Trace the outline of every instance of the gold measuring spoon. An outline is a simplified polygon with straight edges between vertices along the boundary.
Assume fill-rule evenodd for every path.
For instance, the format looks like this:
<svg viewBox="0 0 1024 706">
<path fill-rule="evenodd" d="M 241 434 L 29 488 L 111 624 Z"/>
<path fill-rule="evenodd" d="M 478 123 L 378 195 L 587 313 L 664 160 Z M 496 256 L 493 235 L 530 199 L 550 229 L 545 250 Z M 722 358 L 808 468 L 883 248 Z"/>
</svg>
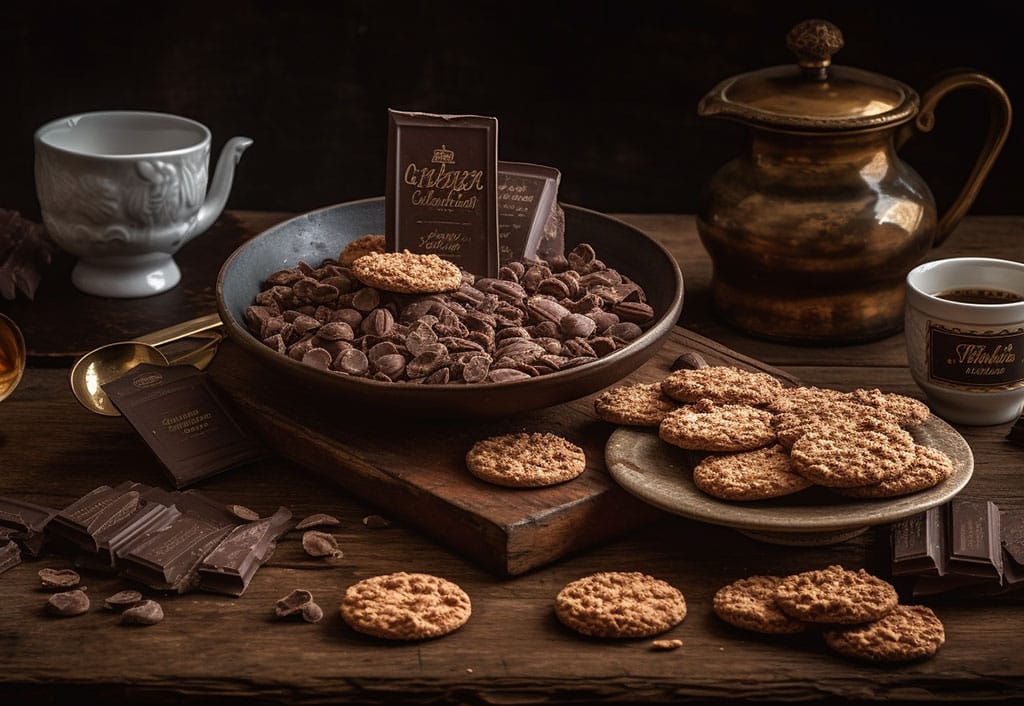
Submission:
<svg viewBox="0 0 1024 706">
<path fill-rule="evenodd" d="M 16 324 L 6 315 L 0 314 L 0 400 L 4 399 L 10 395 L 20 382 L 25 368 L 27 355 L 25 342 L 22 333 Z"/>
<path fill-rule="evenodd" d="M 187 321 L 140 337 L 136 340 L 111 343 L 97 348 L 78 359 L 70 371 L 70 386 L 77 400 L 89 410 L 105 416 L 121 416 L 119 412 L 102 389 L 103 385 L 125 374 L 138 365 L 145 363 L 163 366 L 191 364 L 201 369 L 207 367 L 223 337 L 219 333 L 205 344 L 170 361 L 156 346 L 168 343 L 199 334 L 220 326 L 221 322 L 218 315 L 214 314 Z"/>
</svg>

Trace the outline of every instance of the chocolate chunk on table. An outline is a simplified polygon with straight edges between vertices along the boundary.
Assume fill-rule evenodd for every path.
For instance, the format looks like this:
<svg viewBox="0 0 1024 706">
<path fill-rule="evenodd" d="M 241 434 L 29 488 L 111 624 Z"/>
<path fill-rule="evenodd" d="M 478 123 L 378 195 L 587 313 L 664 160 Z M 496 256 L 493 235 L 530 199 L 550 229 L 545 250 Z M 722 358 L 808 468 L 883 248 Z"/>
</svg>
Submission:
<svg viewBox="0 0 1024 706">
<path fill-rule="evenodd" d="M 18 543 L 21 549 L 30 556 L 39 556 L 46 538 L 45 531 L 50 522 L 59 512 L 55 509 L 46 507 L 8 497 L 0 497 L 0 527 L 10 530 L 7 536 Z"/>
<path fill-rule="evenodd" d="M 232 530 L 213 551 L 209 553 L 199 566 L 200 588 L 208 591 L 238 596 L 244 593 L 255 573 L 272 555 L 278 539 L 289 529 L 292 512 L 281 506 L 272 516 L 241 525 Z"/>
<path fill-rule="evenodd" d="M 0 539 L 0 574 L 1 574 L 21 563 L 21 553 L 19 547 L 16 542 L 10 539 Z"/>
</svg>

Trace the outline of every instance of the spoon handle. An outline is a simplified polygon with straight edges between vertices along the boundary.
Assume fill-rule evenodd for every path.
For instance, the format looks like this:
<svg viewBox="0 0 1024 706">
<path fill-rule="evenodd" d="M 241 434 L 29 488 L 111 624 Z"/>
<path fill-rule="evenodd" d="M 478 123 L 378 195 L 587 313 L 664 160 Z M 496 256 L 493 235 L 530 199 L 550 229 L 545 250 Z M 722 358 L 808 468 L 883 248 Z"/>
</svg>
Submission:
<svg viewBox="0 0 1024 706">
<path fill-rule="evenodd" d="M 158 346 L 203 332 L 223 325 L 218 314 L 214 313 L 195 318 L 169 327 L 140 336 L 134 339 L 139 342 L 146 343 L 154 346 Z"/>
</svg>

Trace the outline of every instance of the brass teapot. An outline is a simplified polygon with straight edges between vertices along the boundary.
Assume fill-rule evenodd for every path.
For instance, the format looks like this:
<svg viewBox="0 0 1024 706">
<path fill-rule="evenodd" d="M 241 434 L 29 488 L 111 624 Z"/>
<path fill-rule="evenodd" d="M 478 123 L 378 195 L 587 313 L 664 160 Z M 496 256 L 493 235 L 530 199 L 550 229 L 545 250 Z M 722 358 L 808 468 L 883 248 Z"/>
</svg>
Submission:
<svg viewBox="0 0 1024 706">
<path fill-rule="evenodd" d="M 697 213 L 698 233 L 713 262 L 712 292 L 715 308 L 722 319 L 755 336 L 794 343 L 845 344 L 878 339 L 900 331 L 903 323 L 905 277 L 933 245 L 941 244 L 967 212 L 1005 141 L 1011 122 L 1011 106 L 1005 92 L 991 77 L 972 71 L 952 72 L 920 96 L 899 80 L 859 69 L 831 64 L 831 56 L 844 45 L 839 28 L 823 20 L 806 20 L 790 30 L 786 43 L 799 59 L 797 64 L 771 67 L 735 76 L 719 83 L 699 102 L 698 115 L 728 118 L 748 126 L 750 140 L 745 152 L 719 169 L 701 192 Z M 991 117 L 987 138 L 965 185 L 948 210 L 939 217 L 930 187 L 896 152 L 912 135 L 933 129 L 935 107 L 945 95 L 959 88 L 979 89 L 989 98 Z"/>
</svg>

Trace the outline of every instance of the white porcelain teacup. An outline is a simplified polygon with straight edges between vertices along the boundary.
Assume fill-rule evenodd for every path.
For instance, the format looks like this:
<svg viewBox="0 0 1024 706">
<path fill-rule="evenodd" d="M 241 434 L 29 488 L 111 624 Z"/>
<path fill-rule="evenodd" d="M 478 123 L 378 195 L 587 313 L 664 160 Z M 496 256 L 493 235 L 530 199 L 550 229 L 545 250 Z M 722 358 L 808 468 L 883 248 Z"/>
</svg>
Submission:
<svg viewBox="0 0 1024 706">
<path fill-rule="evenodd" d="M 204 125 L 182 116 L 142 111 L 107 111 L 78 114 L 49 122 L 35 132 L 35 182 L 44 224 L 58 246 L 79 258 L 71 275 L 75 286 L 86 293 L 111 297 L 143 297 L 171 289 L 181 278 L 173 256 L 186 242 L 208 229 L 223 210 L 230 191 L 237 162 L 253 141 L 245 137 L 232 137 L 222 148 L 211 187 L 207 193 L 211 133 Z"/>
<path fill-rule="evenodd" d="M 965 257 L 934 261 L 916 267 L 907 276 L 905 319 L 905 336 L 911 373 L 926 395 L 934 412 L 951 422 L 972 425 L 991 425 L 1012 421 L 1024 411 L 1024 263 L 990 258 Z"/>
</svg>

